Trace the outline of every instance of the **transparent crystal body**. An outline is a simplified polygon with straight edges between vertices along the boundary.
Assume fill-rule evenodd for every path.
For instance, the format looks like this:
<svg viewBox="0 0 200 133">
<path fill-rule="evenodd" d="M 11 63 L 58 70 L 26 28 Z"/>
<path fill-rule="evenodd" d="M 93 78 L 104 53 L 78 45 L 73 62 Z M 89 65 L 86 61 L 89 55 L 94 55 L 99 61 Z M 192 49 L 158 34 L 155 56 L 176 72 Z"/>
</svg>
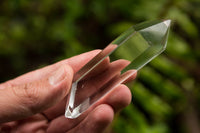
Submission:
<svg viewBox="0 0 200 133">
<path fill-rule="evenodd" d="M 129 78 L 137 71 L 133 70 L 138 70 L 142 68 L 146 64 L 165 50 L 167 42 L 170 24 L 171 20 L 166 20 L 164 21 L 153 21 L 141 23 L 133 26 L 123 33 L 113 41 L 105 48 L 100 52 L 75 74 L 73 82 L 72 87 L 68 96 L 65 114 L 65 118 L 76 118 L 84 112 L 90 108 L 94 108 L 98 103 L 98 101 L 112 90 Z M 118 71 L 122 71 L 121 75 L 117 74 L 113 74 L 109 71 L 103 71 L 99 73 L 94 73 L 102 67 L 98 67 L 108 56 L 111 62 L 117 60 L 121 59 L 129 61 Z"/>
</svg>

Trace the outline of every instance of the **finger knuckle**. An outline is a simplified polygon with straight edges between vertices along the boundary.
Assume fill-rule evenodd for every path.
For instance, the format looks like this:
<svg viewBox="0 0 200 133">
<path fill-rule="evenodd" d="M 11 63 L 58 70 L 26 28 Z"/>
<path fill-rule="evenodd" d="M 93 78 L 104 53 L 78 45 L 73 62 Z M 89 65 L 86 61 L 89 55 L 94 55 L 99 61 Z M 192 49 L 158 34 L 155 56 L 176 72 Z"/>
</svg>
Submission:
<svg viewBox="0 0 200 133">
<path fill-rule="evenodd" d="M 29 110 L 34 113 L 36 111 L 34 111 L 35 109 L 34 108 L 37 103 L 38 105 L 38 96 L 39 98 L 38 92 L 37 90 L 39 89 L 35 88 L 34 87 L 32 84 L 24 84 L 17 87 L 14 87 L 13 90 L 14 93 L 17 98 L 18 99 L 19 99 L 20 104 Z"/>
</svg>

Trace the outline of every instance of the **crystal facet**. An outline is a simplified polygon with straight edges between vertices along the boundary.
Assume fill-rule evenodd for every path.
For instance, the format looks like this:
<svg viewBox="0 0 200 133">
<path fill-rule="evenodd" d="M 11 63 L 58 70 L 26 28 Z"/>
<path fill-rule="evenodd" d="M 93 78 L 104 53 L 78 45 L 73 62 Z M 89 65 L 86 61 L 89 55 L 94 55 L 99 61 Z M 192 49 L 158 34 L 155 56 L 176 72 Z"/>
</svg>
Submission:
<svg viewBox="0 0 200 133">
<path fill-rule="evenodd" d="M 146 64 L 165 50 L 167 42 L 170 24 L 171 20 L 167 20 L 163 21 L 152 21 L 143 23 L 133 26 L 126 31 L 109 44 L 109 45 L 100 52 L 92 59 L 85 65 L 75 74 L 71 90 L 68 96 L 67 104 L 66 106 L 65 117 L 70 118 L 75 118 L 77 117 L 91 108 L 94 108 L 98 103 L 102 97 L 106 96 L 106 94 L 115 88 L 126 80 L 136 72 L 133 70 L 138 70 L 142 68 Z M 129 63 L 124 63 L 124 65 L 118 72 L 122 71 L 121 75 L 115 72 L 110 72 L 109 70 L 105 71 L 102 70 L 100 73 L 97 73 L 98 69 L 103 69 L 100 65 L 104 62 L 109 55 L 110 60 L 113 61 L 120 59 L 123 59 L 129 61 Z"/>
</svg>

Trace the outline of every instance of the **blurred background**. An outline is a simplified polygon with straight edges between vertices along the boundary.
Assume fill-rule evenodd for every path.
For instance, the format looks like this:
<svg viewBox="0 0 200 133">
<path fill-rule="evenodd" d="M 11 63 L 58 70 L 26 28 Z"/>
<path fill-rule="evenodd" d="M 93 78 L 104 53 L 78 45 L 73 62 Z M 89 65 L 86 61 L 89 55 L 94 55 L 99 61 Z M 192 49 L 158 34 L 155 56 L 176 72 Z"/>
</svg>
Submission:
<svg viewBox="0 0 200 133">
<path fill-rule="evenodd" d="M 103 48 L 121 33 L 132 25 L 148 20 L 163 19 L 172 19 L 173 23 L 170 32 L 168 44 L 166 51 L 155 59 L 140 71 L 136 81 L 130 85 L 133 94 L 132 103 L 126 108 L 118 114 L 113 123 L 107 132 L 116 133 L 200 133 L 200 65 L 200 1 L 198 0 L 104 0 L 67 0 L 63 1 L 53 0 L 0 0 L 0 83 L 8 80 L 27 72 L 56 62 L 87 51 L 99 48 Z"/>
</svg>

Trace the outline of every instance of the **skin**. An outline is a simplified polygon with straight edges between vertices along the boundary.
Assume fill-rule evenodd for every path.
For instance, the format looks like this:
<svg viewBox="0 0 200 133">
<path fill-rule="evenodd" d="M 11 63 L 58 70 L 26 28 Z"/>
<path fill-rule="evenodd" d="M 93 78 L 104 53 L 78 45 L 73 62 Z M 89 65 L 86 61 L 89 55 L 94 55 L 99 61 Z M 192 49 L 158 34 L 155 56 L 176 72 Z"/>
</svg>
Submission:
<svg viewBox="0 0 200 133">
<path fill-rule="evenodd" d="M 69 92 L 73 78 L 74 74 L 86 63 L 101 51 L 95 50 L 64 60 L 54 64 L 28 73 L 7 82 L 0 84 L 0 132 L 5 133 L 13 132 L 18 133 L 53 133 L 57 132 L 62 133 L 75 133 L 73 132 L 84 133 L 102 133 L 108 126 L 112 122 L 115 113 L 127 106 L 131 101 L 131 93 L 128 87 L 123 84 L 119 85 L 111 91 L 100 100 L 96 103 L 94 107 L 89 109 L 79 117 L 75 119 L 65 119 L 64 114 L 66 103 L 66 98 Z M 94 78 L 89 78 L 86 83 L 87 88 L 94 87 L 90 84 L 93 83 L 97 86 L 101 86 L 102 82 L 108 80 L 113 77 L 120 75 L 120 71 L 125 67 L 124 64 L 128 64 L 128 62 L 123 60 L 116 61 L 110 63 L 109 58 L 106 58 L 98 67 L 98 69 L 90 73 L 90 77 L 97 77 L 94 75 L 99 75 L 98 80 L 94 80 Z M 126 82 L 132 81 L 136 76 L 135 72 Z M 105 72 L 110 74 L 105 75 Z M 85 95 L 84 93 L 79 95 Z"/>
</svg>

